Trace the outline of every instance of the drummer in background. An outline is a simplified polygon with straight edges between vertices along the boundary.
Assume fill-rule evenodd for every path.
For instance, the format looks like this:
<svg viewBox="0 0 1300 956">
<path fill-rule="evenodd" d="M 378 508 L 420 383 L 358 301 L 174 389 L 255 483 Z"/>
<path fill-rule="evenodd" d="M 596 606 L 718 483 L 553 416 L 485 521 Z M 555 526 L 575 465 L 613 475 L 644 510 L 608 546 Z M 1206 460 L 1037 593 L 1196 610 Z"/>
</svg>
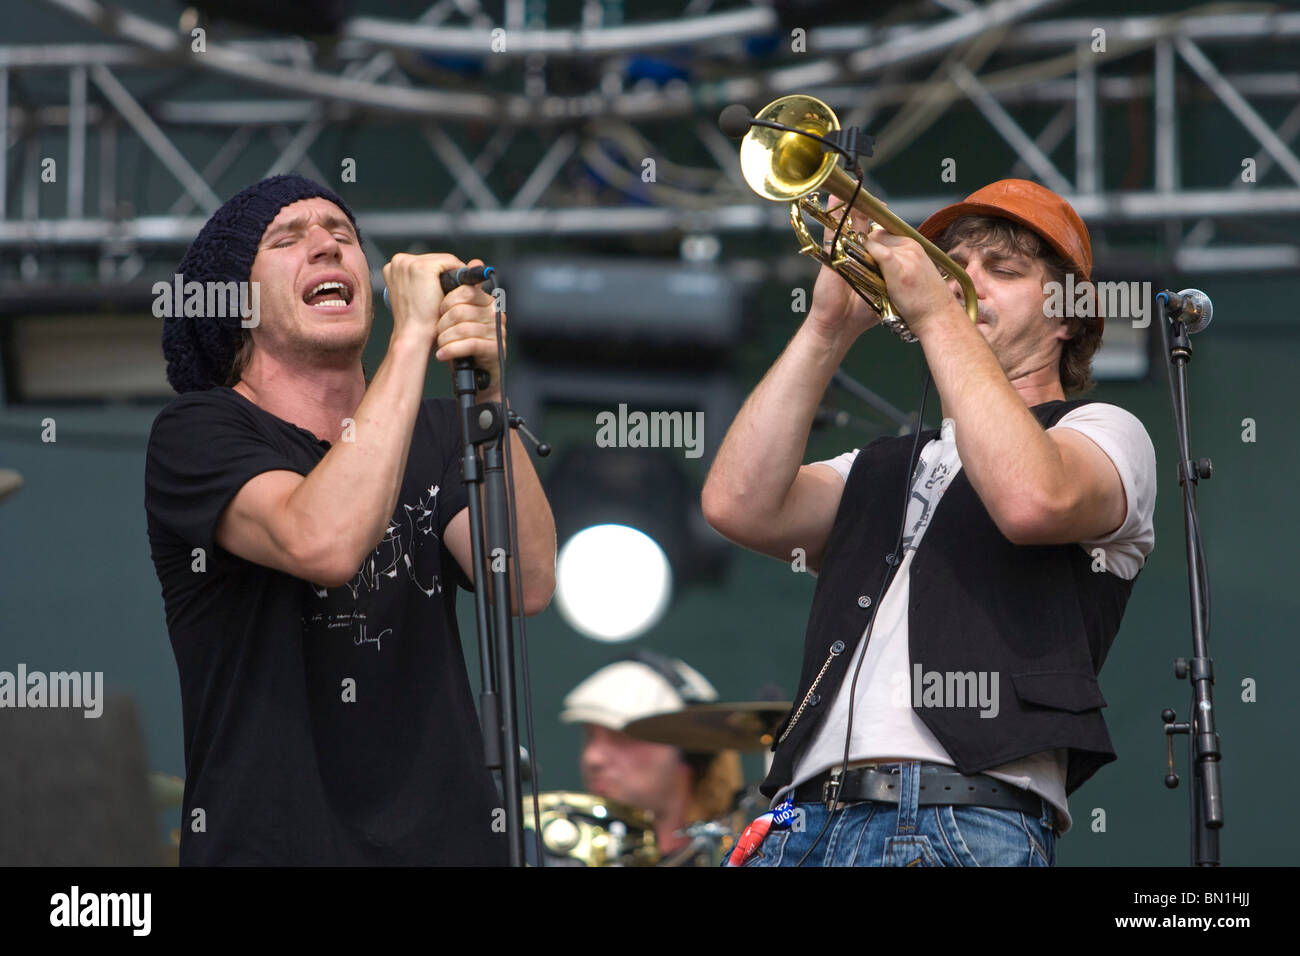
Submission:
<svg viewBox="0 0 1300 956">
<path fill-rule="evenodd" d="M 628 723 L 656 714 L 678 711 L 691 704 L 717 701 L 717 691 L 701 674 L 682 661 L 642 649 L 593 673 L 565 698 L 561 721 L 583 724 L 584 736 L 580 764 L 587 792 L 653 814 L 656 840 L 661 858 L 687 846 L 692 840 L 680 831 L 692 823 L 716 819 L 730 812 L 743 785 L 739 754 L 732 749 L 711 753 L 688 753 L 673 746 L 641 740 L 622 733 Z"/>
</svg>

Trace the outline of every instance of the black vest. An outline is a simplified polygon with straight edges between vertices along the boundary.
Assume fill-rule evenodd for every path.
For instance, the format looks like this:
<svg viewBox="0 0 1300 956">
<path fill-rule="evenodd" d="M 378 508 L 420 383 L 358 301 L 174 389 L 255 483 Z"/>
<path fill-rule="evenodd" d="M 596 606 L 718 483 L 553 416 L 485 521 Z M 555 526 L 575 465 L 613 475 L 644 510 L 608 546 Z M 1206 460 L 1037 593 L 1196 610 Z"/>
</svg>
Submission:
<svg viewBox="0 0 1300 956">
<path fill-rule="evenodd" d="M 919 706 L 913 697 L 913 709 L 964 774 L 977 773 L 1038 752 L 1068 747 L 1067 795 L 1115 756 L 1100 708 L 1106 706 L 1096 679 L 1117 631 L 1134 582 L 1105 571 L 1093 571 L 1093 557 L 1079 545 L 1017 546 L 1008 541 L 995 525 L 962 469 L 951 481 L 910 564 L 909 658 L 925 672 L 998 674 L 998 716 L 982 717 L 978 706 Z M 914 436 L 880 438 L 863 448 L 850 471 L 825 551 L 806 633 L 802 672 L 792 712 L 777 732 L 773 765 L 760 790 L 770 797 L 791 781 L 797 758 L 826 714 L 871 617 L 885 577 L 892 577 L 902 556 L 889 561 L 897 538 Z M 1087 400 L 1056 401 L 1030 408 L 1045 430 Z M 939 434 L 932 428 L 921 435 L 920 448 Z"/>
</svg>

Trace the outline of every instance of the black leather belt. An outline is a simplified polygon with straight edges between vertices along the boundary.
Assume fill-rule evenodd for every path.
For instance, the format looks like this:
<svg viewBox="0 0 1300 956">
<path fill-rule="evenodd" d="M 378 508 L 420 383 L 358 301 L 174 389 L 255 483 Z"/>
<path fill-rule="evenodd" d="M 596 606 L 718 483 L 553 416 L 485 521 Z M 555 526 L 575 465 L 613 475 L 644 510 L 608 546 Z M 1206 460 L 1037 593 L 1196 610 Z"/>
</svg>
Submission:
<svg viewBox="0 0 1300 956">
<path fill-rule="evenodd" d="M 1039 796 L 983 774 L 965 775 L 955 771 L 949 772 L 924 772 L 919 775 L 918 805 L 972 805 L 1020 811 L 1038 818 L 1043 815 L 1046 804 Z M 794 792 L 794 803 L 821 802 L 831 811 L 836 805 L 864 801 L 899 804 L 902 786 L 899 774 L 870 767 L 851 769 L 840 778 L 837 770 L 827 772 L 797 787 Z"/>
</svg>

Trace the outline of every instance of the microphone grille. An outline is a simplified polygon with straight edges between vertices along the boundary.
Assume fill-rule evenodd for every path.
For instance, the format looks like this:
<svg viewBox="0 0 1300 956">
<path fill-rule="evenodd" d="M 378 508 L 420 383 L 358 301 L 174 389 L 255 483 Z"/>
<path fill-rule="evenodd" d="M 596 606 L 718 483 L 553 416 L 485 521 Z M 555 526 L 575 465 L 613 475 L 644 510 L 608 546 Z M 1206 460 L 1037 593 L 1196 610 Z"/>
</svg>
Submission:
<svg viewBox="0 0 1300 956">
<path fill-rule="evenodd" d="M 718 119 L 718 126 L 724 134 L 732 138 L 742 138 L 748 133 L 753 116 L 749 109 L 741 104 L 731 104 L 722 110 Z"/>
<path fill-rule="evenodd" d="M 1179 291 L 1179 296 L 1191 301 L 1196 307 L 1199 314 L 1193 321 L 1187 324 L 1187 334 L 1195 334 L 1207 327 L 1211 322 L 1213 314 L 1213 306 L 1210 297 L 1199 289 L 1191 288 Z"/>
</svg>

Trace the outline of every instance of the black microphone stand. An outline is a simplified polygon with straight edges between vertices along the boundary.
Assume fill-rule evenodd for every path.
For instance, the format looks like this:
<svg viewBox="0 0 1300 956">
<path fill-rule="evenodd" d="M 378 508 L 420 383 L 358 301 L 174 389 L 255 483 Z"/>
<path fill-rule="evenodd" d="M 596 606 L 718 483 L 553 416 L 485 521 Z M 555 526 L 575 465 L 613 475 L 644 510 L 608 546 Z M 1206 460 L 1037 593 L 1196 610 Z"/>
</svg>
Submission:
<svg viewBox="0 0 1300 956">
<path fill-rule="evenodd" d="M 1163 709 L 1161 716 L 1168 746 L 1166 786 L 1172 789 L 1178 786 L 1179 778 L 1174 771 L 1173 734 L 1188 734 L 1188 758 L 1195 778 L 1189 797 L 1191 808 L 1191 853 L 1193 866 L 1219 866 L 1219 831 L 1224 824 L 1220 766 L 1220 740 L 1215 728 L 1213 700 L 1213 663 L 1208 653 L 1209 590 L 1197 508 L 1196 490 L 1199 479 L 1212 477 L 1212 463 L 1208 457 L 1192 461 L 1190 450 L 1186 367 L 1191 360 L 1192 348 L 1186 324 L 1177 313 L 1172 321 L 1172 342 L 1166 308 L 1168 292 L 1156 295 L 1157 313 L 1168 364 L 1170 390 L 1179 447 L 1179 480 L 1183 495 L 1187 558 L 1192 616 L 1193 657 L 1190 662 L 1182 657 L 1175 660 L 1174 672 L 1178 680 L 1191 679 L 1194 698 L 1192 719 L 1178 723 L 1174 709 Z"/>
<path fill-rule="evenodd" d="M 511 411 L 508 421 L 503 413 L 505 394 L 502 388 L 502 402 L 476 403 L 476 392 L 491 385 L 487 371 L 477 368 L 469 357 L 454 360 L 453 387 L 458 407 L 463 447 L 462 476 L 467 488 L 472 559 L 475 572 L 474 602 L 479 642 L 481 681 L 480 699 L 486 766 L 501 773 L 510 866 L 524 867 L 523 810 L 516 704 L 514 645 L 508 569 L 510 556 L 517 556 L 506 475 L 508 426 L 520 428 L 531 439 L 520 418 Z M 539 833 L 535 830 L 537 866 L 544 865 Z M 515 589 L 520 601 L 522 592 L 516 572 Z M 489 586 L 491 590 L 492 614 L 487 608 Z M 550 448 L 539 444 L 539 453 L 546 454 Z"/>
</svg>

